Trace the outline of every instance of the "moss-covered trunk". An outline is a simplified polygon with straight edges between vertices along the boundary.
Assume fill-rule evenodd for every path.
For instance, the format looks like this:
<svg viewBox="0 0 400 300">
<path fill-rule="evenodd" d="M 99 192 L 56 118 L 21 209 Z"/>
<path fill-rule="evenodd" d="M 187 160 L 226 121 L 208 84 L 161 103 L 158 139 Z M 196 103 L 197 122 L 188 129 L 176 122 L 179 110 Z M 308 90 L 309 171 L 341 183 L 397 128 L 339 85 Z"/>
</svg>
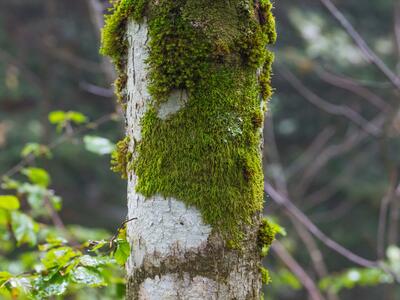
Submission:
<svg viewBox="0 0 400 300">
<path fill-rule="evenodd" d="M 119 73 L 116 87 L 119 98 L 126 111 L 127 138 L 119 144 L 119 154 L 114 156 L 114 169 L 119 170 L 128 178 L 128 195 L 129 217 L 138 219 L 129 224 L 128 235 L 132 248 L 132 254 L 127 265 L 128 279 L 128 299 L 259 299 L 263 272 L 261 268 L 262 249 L 271 242 L 272 232 L 260 216 L 263 205 L 263 183 L 261 147 L 263 116 L 270 93 L 270 70 L 273 56 L 265 47 L 276 39 L 270 0 L 122 0 L 115 3 L 113 12 L 107 19 L 103 35 L 103 53 L 111 56 Z"/>
</svg>

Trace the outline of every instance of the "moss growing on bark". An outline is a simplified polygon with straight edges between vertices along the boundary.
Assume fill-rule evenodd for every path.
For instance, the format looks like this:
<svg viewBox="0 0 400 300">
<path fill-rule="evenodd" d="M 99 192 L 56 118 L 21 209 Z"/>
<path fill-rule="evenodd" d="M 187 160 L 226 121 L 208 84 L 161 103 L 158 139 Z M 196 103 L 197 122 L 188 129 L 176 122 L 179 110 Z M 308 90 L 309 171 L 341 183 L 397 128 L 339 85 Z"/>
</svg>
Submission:
<svg viewBox="0 0 400 300">
<path fill-rule="evenodd" d="M 138 177 L 137 191 L 146 196 L 160 194 L 166 197 L 174 197 L 198 208 L 201 212 L 205 222 L 220 230 L 234 241 L 240 240 L 240 229 L 242 225 L 250 223 L 254 214 L 262 209 L 263 201 L 263 178 L 260 148 L 260 131 L 253 123 L 253 117 L 260 109 L 257 78 L 253 70 L 244 70 L 240 68 L 227 68 L 220 66 L 210 70 L 209 78 L 198 82 L 187 105 L 174 115 L 165 121 L 158 118 L 156 108 L 150 109 L 142 120 L 143 138 L 136 148 L 138 155 L 132 166 Z"/>
<path fill-rule="evenodd" d="M 129 137 L 125 137 L 125 138 L 117 143 L 116 148 L 113 152 L 111 156 L 111 170 L 115 172 L 120 173 L 123 179 L 127 179 L 128 177 L 128 167 L 130 162 L 132 158 L 132 154 L 129 150 L 129 141 L 130 141 Z"/>
<path fill-rule="evenodd" d="M 129 19 L 133 19 L 139 22 L 142 18 L 148 0 L 114 0 L 109 14 L 105 16 L 105 25 L 101 33 L 101 44 L 100 53 L 103 55 L 109 56 L 115 66 L 117 73 L 117 78 L 114 84 L 116 96 L 119 103 L 125 108 L 125 96 L 124 91 L 127 79 L 125 67 L 126 66 L 128 43 L 125 36 L 127 23 Z"/>
<path fill-rule="evenodd" d="M 237 246 L 242 237 L 244 225 L 251 223 L 263 207 L 263 177 L 261 159 L 260 143 L 263 114 L 260 102 L 271 96 L 270 77 L 273 56 L 266 48 L 266 44 L 274 42 L 276 35 L 271 10 L 272 6 L 269 0 L 236 0 L 227 2 L 223 0 L 121 0 L 114 3 L 113 14 L 108 17 L 104 28 L 102 53 L 111 56 L 120 74 L 118 93 L 123 94 L 126 77 L 124 77 L 127 51 L 125 32 L 129 18 L 139 21 L 145 16 L 149 31 L 149 91 L 153 99 L 142 121 L 142 139 L 136 146 L 136 154 L 131 166 L 138 177 L 137 191 L 148 197 L 158 194 L 167 197 L 173 197 L 198 208 L 205 222 L 224 235 L 231 245 Z M 177 89 L 186 90 L 189 96 L 184 107 L 163 121 L 158 116 L 158 111 L 171 93 Z M 120 158 L 127 154 L 121 150 Z M 118 158 L 117 162 L 128 163 Z"/>
</svg>

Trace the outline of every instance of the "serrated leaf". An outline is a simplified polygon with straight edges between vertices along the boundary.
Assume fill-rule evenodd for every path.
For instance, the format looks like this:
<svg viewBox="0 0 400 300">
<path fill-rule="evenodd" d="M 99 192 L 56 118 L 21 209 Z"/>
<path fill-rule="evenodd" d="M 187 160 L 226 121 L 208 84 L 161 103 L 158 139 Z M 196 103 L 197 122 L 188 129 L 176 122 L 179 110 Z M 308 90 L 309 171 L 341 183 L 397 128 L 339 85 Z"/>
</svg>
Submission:
<svg viewBox="0 0 400 300">
<path fill-rule="evenodd" d="M 10 195 L 0 195 L 0 209 L 3 209 L 11 211 L 13 210 L 17 210 L 20 208 L 20 204 L 19 200 L 16 196 Z"/>
<path fill-rule="evenodd" d="M 129 243 L 125 240 L 118 240 L 116 249 L 114 253 L 114 257 L 116 261 L 119 265 L 125 265 L 126 262 L 130 255 L 130 247 Z"/>
<path fill-rule="evenodd" d="M 57 247 L 59 248 L 52 249 L 46 253 L 46 255 L 42 258 L 41 262 L 47 269 L 58 268 L 58 269 L 63 267 L 68 264 L 69 261 L 78 256 L 82 254 L 81 253 L 69 247 Z"/>
<path fill-rule="evenodd" d="M 112 260 L 108 257 L 98 257 L 87 255 L 83 255 L 79 260 L 80 264 L 86 267 L 97 267 L 105 265 L 110 263 L 111 261 Z"/>
<path fill-rule="evenodd" d="M 104 155 L 111 154 L 115 148 L 115 145 L 109 140 L 103 137 L 85 135 L 84 140 L 85 148 L 89 151 L 96 154 L 100 155 Z"/>
<path fill-rule="evenodd" d="M 50 177 L 46 170 L 40 168 L 36 168 L 30 167 L 32 168 L 26 168 L 21 171 L 21 173 L 28 177 L 29 180 L 34 184 L 36 184 L 42 187 L 46 188 L 49 186 L 50 182 Z"/>
<path fill-rule="evenodd" d="M 41 277 L 36 280 L 34 284 L 35 292 L 34 294 L 40 299 L 46 298 L 54 296 L 59 296 L 64 294 L 67 290 L 69 284 L 68 277 L 64 277 L 59 274 L 60 273 L 56 273 L 50 277 Z"/>
<path fill-rule="evenodd" d="M 72 269 L 71 275 L 72 281 L 79 284 L 82 284 L 93 287 L 100 286 L 104 286 L 105 282 L 103 278 L 100 273 L 93 269 L 80 266 L 73 270 Z"/>
<path fill-rule="evenodd" d="M 26 243 L 33 246 L 37 243 L 37 238 L 36 234 L 39 228 L 38 224 L 33 221 L 30 217 L 25 214 L 15 211 L 11 212 L 11 224 L 14 235 L 19 245 Z"/>
</svg>

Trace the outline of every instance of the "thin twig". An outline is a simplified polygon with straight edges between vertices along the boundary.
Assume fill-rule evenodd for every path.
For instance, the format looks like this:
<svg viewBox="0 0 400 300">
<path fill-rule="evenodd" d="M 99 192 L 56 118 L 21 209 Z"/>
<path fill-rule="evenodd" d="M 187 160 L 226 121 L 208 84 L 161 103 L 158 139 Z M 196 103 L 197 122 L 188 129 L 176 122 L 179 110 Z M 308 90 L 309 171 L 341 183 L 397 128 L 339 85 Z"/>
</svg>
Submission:
<svg viewBox="0 0 400 300">
<path fill-rule="evenodd" d="M 380 128 L 374 125 L 374 123 L 367 120 L 357 112 L 349 107 L 342 105 L 337 105 L 326 101 L 307 88 L 293 73 L 286 68 L 282 66 L 275 67 L 283 78 L 284 77 L 292 87 L 296 89 L 304 98 L 315 106 L 324 111 L 330 114 L 344 117 L 371 135 L 375 136 L 379 136 L 381 132 Z"/>
<path fill-rule="evenodd" d="M 354 41 L 364 55 L 368 62 L 373 63 L 390 81 L 394 87 L 400 91 L 400 79 L 375 53 L 368 45 L 362 37 L 355 29 L 352 25 L 339 9 L 333 4 L 331 0 L 320 0 L 320 1 L 340 24 Z"/>
<path fill-rule="evenodd" d="M 376 261 L 369 260 L 362 257 L 356 254 L 345 248 L 341 245 L 331 239 L 327 236 L 302 212 L 287 198 L 282 195 L 275 190 L 269 183 L 265 183 L 264 186 L 265 192 L 269 194 L 276 203 L 283 206 L 290 213 L 302 224 L 317 238 L 322 242 L 329 248 L 351 261 L 361 266 L 366 267 L 379 267 L 379 263 Z"/>
<path fill-rule="evenodd" d="M 275 240 L 271 247 L 272 250 L 284 263 L 298 279 L 306 289 L 312 300 L 322 300 L 324 299 L 314 282 L 311 278 L 294 258 L 290 254 L 283 246 L 282 244 Z"/>
</svg>

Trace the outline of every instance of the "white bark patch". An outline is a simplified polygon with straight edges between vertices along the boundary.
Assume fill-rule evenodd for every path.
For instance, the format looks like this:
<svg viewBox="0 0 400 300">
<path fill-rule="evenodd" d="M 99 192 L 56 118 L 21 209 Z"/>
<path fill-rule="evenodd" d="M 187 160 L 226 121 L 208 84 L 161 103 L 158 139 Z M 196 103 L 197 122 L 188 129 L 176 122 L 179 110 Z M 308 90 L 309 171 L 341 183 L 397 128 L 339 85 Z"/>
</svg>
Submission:
<svg viewBox="0 0 400 300">
<path fill-rule="evenodd" d="M 219 285 L 218 283 L 211 279 L 199 276 L 192 278 L 187 274 L 180 276 L 176 274 L 170 274 L 160 277 L 157 276 L 153 279 L 146 279 L 144 283 L 141 285 L 139 293 L 139 298 L 145 300 L 206 300 L 229 299 L 227 293 L 227 287 Z"/>
<path fill-rule="evenodd" d="M 188 98 L 188 95 L 186 90 L 174 90 L 169 97 L 168 101 L 164 103 L 162 103 L 159 109 L 158 113 L 158 117 L 164 120 L 166 120 L 169 116 L 174 114 L 180 110 L 186 103 Z"/>
<path fill-rule="evenodd" d="M 127 37 L 129 44 L 127 67 L 127 87 L 126 87 L 128 96 L 127 109 L 127 133 L 130 138 L 139 142 L 141 139 L 141 130 L 140 121 L 146 111 L 147 105 L 151 100 L 151 98 L 147 88 L 148 82 L 148 74 L 146 61 L 148 57 L 148 29 L 146 23 L 139 24 L 129 21 L 127 31 Z"/>
<path fill-rule="evenodd" d="M 195 250 L 206 244 L 208 237 L 211 232 L 211 227 L 203 223 L 201 214 L 194 208 L 186 207 L 184 203 L 172 198 L 166 199 L 160 196 L 155 196 L 147 199 L 142 195 L 135 192 L 135 187 L 137 183 L 137 178 L 135 174 L 130 174 L 128 184 L 128 204 L 129 218 L 138 218 L 128 224 L 128 236 L 131 244 L 133 256 L 129 260 L 127 266 L 128 274 L 133 274 L 134 270 L 142 266 L 145 258 L 147 263 L 158 264 L 160 260 L 177 252 L 182 253 Z M 127 36 L 129 43 L 127 70 L 128 79 L 127 84 L 128 101 L 127 106 L 127 134 L 131 139 L 130 150 L 134 151 L 134 144 L 142 139 L 140 122 L 146 111 L 147 107 L 151 100 L 147 87 L 148 83 L 148 72 L 146 62 L 148 55 L 148 30 L 146 22 L 139 24 L 129 22 L 127 30 Z M 166 117 L 180 109 L 181 103 L 187 100 L 186 92 L 180 91 L 178 96 L 172 95 L 169 102 L 163 106 L 160 112 L 160 117 Z"/>
</svg>

